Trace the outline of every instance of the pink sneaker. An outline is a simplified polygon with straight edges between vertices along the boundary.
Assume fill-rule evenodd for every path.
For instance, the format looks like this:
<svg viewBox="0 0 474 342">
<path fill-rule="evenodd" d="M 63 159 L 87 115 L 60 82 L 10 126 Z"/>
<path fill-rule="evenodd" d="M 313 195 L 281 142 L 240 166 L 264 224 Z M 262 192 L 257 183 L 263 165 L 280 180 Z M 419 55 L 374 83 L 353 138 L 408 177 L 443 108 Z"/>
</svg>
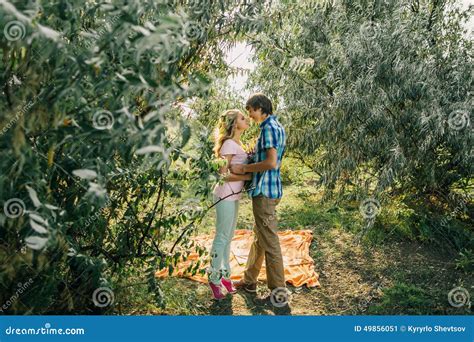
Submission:
<svg viewBox="0 0 474 342">
<path fill-rule="evenodd" d="M 222 292 L 222 289 L 220 285 L 216 285 L 209 281 L 209 285 L 212 291 L 214 299 L 219 300 L 220 300 L 226 297 L 225 296 Z"/>
<path fill-rule="evenodd" d="M 221 278 L 221 283 L 225 288 L 229 294 L 230 293 L 233 294 L 237 292 L 237 290 L 233 285 L 232 281 L 229 279 Z"/>
</svg>

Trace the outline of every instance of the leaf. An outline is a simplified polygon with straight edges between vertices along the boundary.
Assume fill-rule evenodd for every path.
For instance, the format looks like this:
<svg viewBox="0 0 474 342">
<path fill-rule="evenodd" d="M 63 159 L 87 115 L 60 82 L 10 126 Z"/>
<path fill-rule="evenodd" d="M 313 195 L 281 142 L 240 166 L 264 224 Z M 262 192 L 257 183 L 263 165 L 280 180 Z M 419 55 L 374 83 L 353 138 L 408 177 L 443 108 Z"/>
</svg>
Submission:
<svg viewBox="0 0 474 342">
<path fill-rule="evenodd" d="M 38 29 L 42 35 L 43 35 L 47 38 L 51 39 L 55 41 L 60 37 L 60 33 L 48 27 L 37 24 L 38 28 Z"/>
<path fill-rule="evenodd" d="M 114 74 L 121 80 L 125 82 L 129 81 L 122 75 L 117 72 Z"/>
<path fill-rule="evenodd" d="M 191 136 L 191 130 L 189 126 L 188 125 L 184 125 L 186 126 L 182 127 L 182 135 L 181 148 L 182 148 L 186 145 L 189 140 Z"/>
<path fill-rule="evenodd" d="M 78 177 L 83 179 L 87 179 L 89 180 L 94 179 L 97 177 L 97 173 L 93 170 L 87 169 L 78 169 L 71 172 Z"/>
<path fill-rule="evenodd" d="M 141 26 L 134 25 L 131 27 L 134 31 L 142 33 L 145 36 L 149 36 L 151 32 L 147 29 Z"/>
<path fill-rule="evenodd" d="M 99 184 L 92 182 L 90 182 L 88 192 L 93 194 L 98 197 L 104 197 L 107 193 L 106 189 L 105 189 Z"/>
<path fill-rule="evenodd" d="M 43 248 L 47 242 L 48 240 L 48 238 L 44 238 L 37 236 L 30 236 L 26 238 L 25 241 L 28 247 L 35 250 L 39 250 Z"/>
<path fill-rule="evenodd" d="M 45 225 L 48 226 L 48 222 L 45 220 L 40 216 L 34 213 L 29 213 L 29 217 L 37 222 Z"/>
<path fill-rule="evenodd" d="M 45 207 L 51 210 L 59 210 L 60 208 L 49 204 L 45 204 Z"/>
<path fill-rule="evenodd" d="M 30 219 L 30 224 L 32 228 L 32 229 L 41 234 L 44 234 L 48 233 L 47 229 L 39 224 L 35 222 L 36 221 Z"/>
<path fill-rule="evenodd" d="M 32 188 L 27 185 L 26 186 L 27 190 L 32 201 L 34 206 L 37 207 L 41 206 L 41 203 L 38 198 L 36 191 Z"/>
<path fill-rule="evenodd" d="M 139 149 L 135 152 L 137 155 L 141 155 L 151 153 L 160 152 L 164 153 L 164 151 L 163 147 L 156 145 L 150 145 Z"/>
<path fill-rule="evenodd" d="M 19 11 L 18 11 L 14 5 L 7 1 L 2 1 L 2 6 L 4 11 L 5 10 L 13 15 L 18 19 L 23 22 L 27 22 L 27 23 L 31 22 L 31 19 L 30 18 Z"/>
</svg>

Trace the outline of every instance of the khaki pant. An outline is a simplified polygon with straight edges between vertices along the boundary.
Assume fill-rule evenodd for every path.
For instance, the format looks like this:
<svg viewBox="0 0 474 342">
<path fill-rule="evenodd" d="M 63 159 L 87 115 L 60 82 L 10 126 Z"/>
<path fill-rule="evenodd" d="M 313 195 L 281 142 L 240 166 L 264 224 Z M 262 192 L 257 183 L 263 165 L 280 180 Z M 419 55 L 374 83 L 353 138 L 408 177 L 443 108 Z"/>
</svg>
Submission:
<svg viewBox="0 0 474 342">
<path fill-rule="evenodd" d="M 250 284 L 257 283 L 257 279 L 265 256 L 266 267 L 267 283 L 268 287 L 272 290 L 278 287 L 285 287 L 283 260 L 279 240 L 277 233 L 278 229 L 275 209 L 280 200 L 268 198 L 260 195 L 252 199 L 253 214 L 255 219 L 254 238 L 250 251 L 244 275 L 244 282 Z"/>
</svg>

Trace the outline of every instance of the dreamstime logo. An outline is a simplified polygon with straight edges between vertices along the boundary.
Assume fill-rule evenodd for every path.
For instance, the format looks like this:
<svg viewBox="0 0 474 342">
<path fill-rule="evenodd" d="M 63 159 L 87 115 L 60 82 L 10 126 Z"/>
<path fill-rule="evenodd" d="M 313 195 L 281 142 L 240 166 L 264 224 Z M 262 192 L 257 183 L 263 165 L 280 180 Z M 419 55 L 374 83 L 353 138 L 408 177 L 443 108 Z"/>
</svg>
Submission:
<svg viewBox="0 0 474 342">
<path fill-rule="evenodd" d="M 209 7 L 209 0 L 189 0 L 187 4 L 193 13 L 199 15 L 204 13 L 205 9 Z"/>
<path fill-rule="evenodd" d="M 360 303 L 358 303 L 358 309 L 361 311 L 365 311 L 368 307 L 370 305 L 371 301 L 377 298 L 379 294 L 382 290 L 382 286 L 378 283 L 374 283 L 372 288 L 369 293 L 368 293 L 366 298 L 362 299 Z"/>
<path fill-rule="evenodd" d="M 184 25 L 184 33 L 187 39 L 191 41 L 199 40 L 203 35 L 203 30 L 202 26 L 195 22 L 189 22 Z"/>
<path fill-rule="evenodd" d="M 101 28 L 97 31 L 92 31 L 92 32 L 88 30 L 83 31 L 80 33 L 87 33 L 89 34 L 88 38 L 89 40 L 84 41 L 83 45 L 85 48 L 89 48 L 100 39 L 109 32 L 113 25 L 120 19 L 121 19 L 122 15 L 117 15 L 106 21 L 101 26 Z M 78 46 L 74 46 L 74 50 L 78 48 Z M 80 51 L 75 51 L 78 52 Z"/>
<path fill-rule="evenodd" d="M 450 305 L 457 308 L 461 307 L 466 306 L 470 308 L 471 307 L 470 296 L 468 290 L 462 287 L 456 287 L 451 290 L 448 294 L 448 301 Z"/>
<path fill-rule="evenodd" d="M 99 110 L 94 114 L 93 119 L 93 127 L 99 130 L 103 130 L 110 129 L 113 127 L 114 122 L 114 118 L 111 112 L 106 110 Z"/>
<path fill-rule="evenodd" d="M 4 203 L 4 212 L 7 217 L 12 218 L 16 218 L 22 216 L 25 210 L 25 204 L 21 199 L 17 198 L 11 198 Z"/>
<path fill-rule="evenodd" d="M 446 227 L 449 222 L 450 221 L 458 215 L 464 211 L 468 209 L 467 208 L 468 203 L 472 202 L 472 196 L 468 195 L 469 196 L 460 196 L 458 197 L 459 201 L 458 203 L 454 209 L 448 216 L 443 218 L 440 222 L 441 226 Z"/>
<path fill-rule="evenodd" d="M 112 203 L 112 199 L 111 198 L 107 198 L 107 200 L 105 204 L 97 211 L 90 217 L 87 218 L 84 224 L 85 228 L 89 226 L 98 219 L 101 215 L 105 213 L 107 209 L 111 204 Z"/>
<path fill-rule="evenodd" d="M 274 289 L 273 289 L 270 296 L 270 300 L 273 306 L 278 307 L 283 307 L 289 304 L 289 303 L 291 299 L 290 292 L 284 287 L 278 287 Z"/>
<path fill-rule="evenodd" d="M 363 217 L 367 219 L 371 219 L 375 217 L 379 212 L 381 207 L 380 202 L 377 200 L 372 198 L 368 198 L 361 202 L 359 209 Z"/>
<path fill-rule="evenodd" d="M 468 113 L 464 110 L 455 110 L 449 114 L 448 120 L 448 124 L 451 129 L 458 131 L 463 129 L 469 126 L 470 125 L 470 121 Z"/>
<path fill-rule="evenodd" d="M 28 327 L 30 328 L 17 328 L 10 326 L 5 329 L 5 335 L 12 335 L 16 336 L 23 335 L 30 335 L 28 336 L 35 335 L 85 335 L 85 329 L 81 328 L 68 328 L 64 329 L 60 328 L 53 328 L 50 322 L 44 323 L 44 327 L 36 328 Z"/>
<path fill-rule="evenodd" d="M 25 36 L 26 30 L 24 25 L 21 21 L 14 20 L 7 23 L 4 28 L 4 34 L 7 40 L 12 41 L 17 41 L 24 38 Z"/>
<path fill-rule="evenodd" d="M 267 217 L 263 220 L 263 225 L 267 227 L 267 225 L 268 227 L 271 221 L 275 221 L 277 220 L 277 216 L 274 214 L 271 215 Z"/>
<path fill-rule="evenodd" d="M 20 118 L 21 117 L 27 113 L 36 102 L 37 101 L 31 101 L 31 100 L 27 103 L 25 103 L 22 107 L 12 119 L 5 125 L 0 133 L 3 135 L 4 134 L 16 123 L 17 123 Z"/>
<path fill-rule="evenodd" d="M 21 282 L 17 284 L 17 289 L 13 295 L 0 307 L 0 312 L 4 312 L 5 311 L 14 304 L 15 301 L 26 291 L 28 287 L 33 284 L 33 280 L 34 279 L 30 278 L 29 279 L 26 283 L 21 283 Z"/>
<path fill-rule="evenodd" d="M 114 300 L 114 294 L 112 290 L 110 288 L 106 287 L 99 287 L 93 292 L 92 299 L 94 303 L 97 307 L 105 307 L 113 304 Z"/>
</svg>

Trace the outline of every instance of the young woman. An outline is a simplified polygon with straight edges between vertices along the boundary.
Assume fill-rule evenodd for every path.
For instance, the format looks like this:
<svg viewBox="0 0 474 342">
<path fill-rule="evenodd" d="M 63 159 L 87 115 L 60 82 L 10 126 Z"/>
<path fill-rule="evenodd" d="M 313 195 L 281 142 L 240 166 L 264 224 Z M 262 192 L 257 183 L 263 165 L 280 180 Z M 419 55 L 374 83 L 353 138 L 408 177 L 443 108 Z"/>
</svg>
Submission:
<svg viewBox="0 0 474 342">
<path fill-rule="evenodd" d="M 225 111 L 221 116 L 216 131 L 216 138 L 214 150 L 216 157 L 226 159 L 226 165 L 220 171 L 224 178 L 224 183 L 216 186 L 214 190 L 214 201 L 219 201 L 216 207 L 216 231 L 211 251 L 211 263 L 208 277 L 209 281 L 209 285 L 212 291 L 214 299 L 220 300 L 225 297 L 223 290 L 224 289 L 229 293 L 235 293 L 236 291 L 230 279 L 231 271 L 229 262 L 230 256 L 230 247 L 237 221 L 239 202 L 244 184 L 245 180 L 251 179 L 252 174 L 238 175 L 234 175 L 229 172 L 229 165 L 242 164 L 247 161 L 247 154 L 242 147 L 240 139 L 241 135 L 249 126 L 246 118 L 238 109 L 233 109 Z"/>
</svg>

